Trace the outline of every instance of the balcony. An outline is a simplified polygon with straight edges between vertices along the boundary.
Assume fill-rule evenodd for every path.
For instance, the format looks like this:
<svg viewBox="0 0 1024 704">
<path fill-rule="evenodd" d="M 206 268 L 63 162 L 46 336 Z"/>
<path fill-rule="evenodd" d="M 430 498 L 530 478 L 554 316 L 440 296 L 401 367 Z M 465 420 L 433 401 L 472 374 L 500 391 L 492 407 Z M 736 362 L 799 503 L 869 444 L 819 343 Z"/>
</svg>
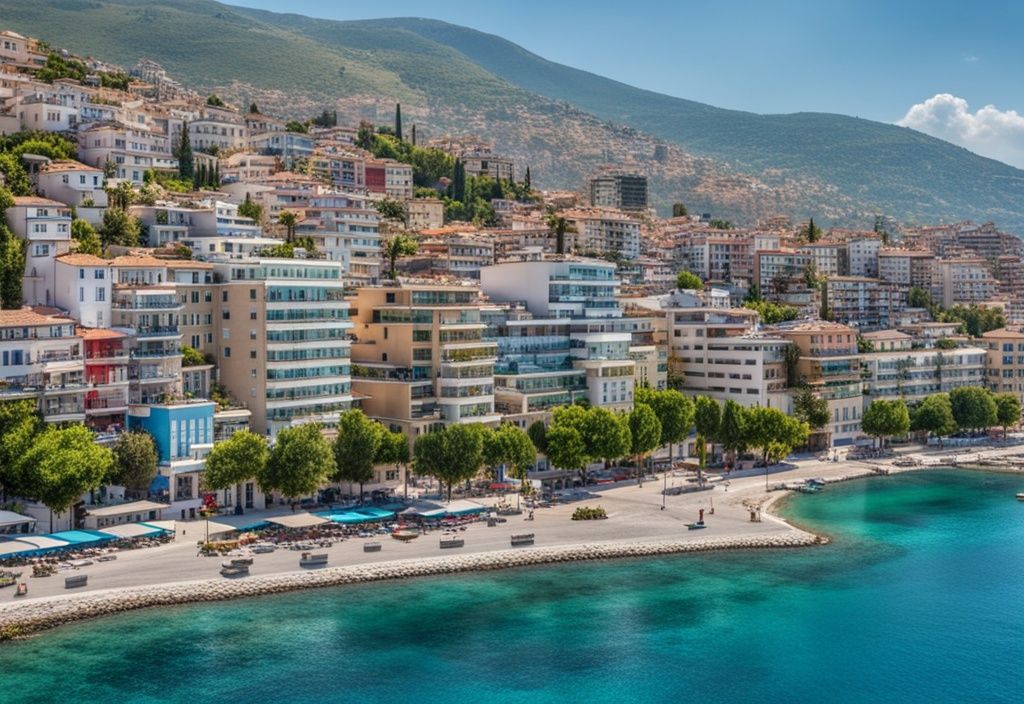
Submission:
<svg viewBox="0 0 1024 704">
<path fill-rule="evenodd" d="M 133 350 L 130 356 L 132 360 L 161 358 L 181 356 L 181 349 L 173 348 L 149 348 L 147 349 L 141 349 Z"/>
<path fill-rule="evenodd" d="M 180 337 L 180 331 L 178 325 L 171 325 L 167 326 L 147 326 L 135 328 L 135 335 L 137 339 L 152 339 L 157 338 Z"/>
<path fill-rule="evenodd" d="M 126 412 L 128 407 L 128 401 L 126 397 L 122 396 L 102 396 L 93 398 L 86 398 L 84 407 L 87 414 L 96 415 L 101 415 Z"/>
</svg>

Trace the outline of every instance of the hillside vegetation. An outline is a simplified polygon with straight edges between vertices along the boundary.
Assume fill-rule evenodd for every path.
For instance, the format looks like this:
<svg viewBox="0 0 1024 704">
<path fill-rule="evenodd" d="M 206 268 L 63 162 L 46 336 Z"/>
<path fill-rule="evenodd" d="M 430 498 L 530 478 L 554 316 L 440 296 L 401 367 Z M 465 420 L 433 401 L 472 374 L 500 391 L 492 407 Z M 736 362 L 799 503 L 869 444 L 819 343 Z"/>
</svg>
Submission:
<svg viewBox="0 0 1024 704">
<path fill-rule="evenodd" d="M 537 184 L 546 187 L 579 187 L 582 176 L 608 161 L 629 162 L 652 176 L 652 193 L 663 210 L 674 200 L 742 222 L 781 212 L 798 219 L 812 214 L 827 222 L 868 226 L 874 212 L 919 222 L 967 218 L 993 220 L 1024 231 L 1024 172 L 905 128 L 833 114 L 760 115 L 727 110 L 646 91 L 545 60 L 501 38 L 437 21 L 409 19 L 337 22 L 228 6 L 207 0 L 173 0 L 156 3 L 125 0 L 0 0 L 0 23 L 80 53 L 131 66 L 141 55 L 158 61 L 183 82 L 242 100 L 255 97 L 263 108 L 287 117 L 306 117 L 330 106 L 348 121 L 366 118 L 387 122 L 395 101 L 401 101 L 407 122 L 416 122 L 422 135 L 478 133 L 532 169 Z M 654 162 L 654 147 L 669 146 L 668 161 Z"/>
</svg>

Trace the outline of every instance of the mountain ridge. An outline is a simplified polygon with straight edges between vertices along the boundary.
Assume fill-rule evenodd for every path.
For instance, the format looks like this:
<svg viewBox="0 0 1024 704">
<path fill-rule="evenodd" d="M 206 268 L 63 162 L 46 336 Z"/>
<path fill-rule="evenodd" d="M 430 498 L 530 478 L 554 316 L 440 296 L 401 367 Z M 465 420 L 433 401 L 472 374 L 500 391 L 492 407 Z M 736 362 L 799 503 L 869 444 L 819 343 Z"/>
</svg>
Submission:
<svg viewBox="0 0 1024 704">
<path fill-rule="evenodd" d="M 237 99 L 251 96 L 280 111 L 309 111 L 334 106 L 348 119 L 367 117 L 386 123 L 394 102 L 401 101 L 405 117 L 420 123 L 423 134 L 476 132 L 533 169 L 535 180 L 548 187 L 581 187 L 584 175 L 609 160 L 630 163 L 651 175 L 653 195 L 663 210 L 675 199 L 735 220 L 749 221 L 776 213 L 866 227 L 875 213 L 918 222 L 961 219 L 990 220 L 1024 232 L 1024 172 L 906 128 L 826 113 L 767 115 L 725 109 L 649 91 L 550 61 L 497 36 L 421 17 L 341 22 L 225 5 L 209 0 L 173 0 L 153 4 L 119 0 L 0 0 L 2 24 L 72 50 L 129 65 L 142 56 L 157 60 L 188 85 L 224 91 Z M 656 163 L 653 150 L 666 145 L 671 163 Z"/>
</svg>

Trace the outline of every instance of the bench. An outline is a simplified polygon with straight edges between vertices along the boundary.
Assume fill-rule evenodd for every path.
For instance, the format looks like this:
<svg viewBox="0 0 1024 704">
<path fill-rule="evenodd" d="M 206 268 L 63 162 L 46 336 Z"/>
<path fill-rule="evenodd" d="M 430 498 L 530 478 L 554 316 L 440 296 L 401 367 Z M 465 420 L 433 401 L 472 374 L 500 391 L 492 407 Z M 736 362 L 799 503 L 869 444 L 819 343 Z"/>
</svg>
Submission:
<svg viewBox="0 0 1024 704">
<path fill-rule="evenodd" d="M 465 543 L 465 540 L 461 538 L 454 538 L 450 539 L 440 539 L 440 549 L 455 548 L 464 547 Z"/>
<path fill-rule="evenodd" d="M 65 588 L 70 589 L 79 587 L 83 587 L 87 585 L 88 575 L 73 575 L 65 578 Z"/>
<path fill-rule="evenodd" d="M 300 559 L 300 567 L 319 567 L 326 566 L 328 562 L 328 554 L 317 554 L 303 553 Z"/>
<path fill-rule="evenodd" d="M 363 544 L 363 551 L 368 553 L 369 552 L 380 552 L 382 549 L 382 544 L 378 542 L 368 542 Z"/>
<path fill-rule="evenodd" d="M 535 537 L 533 533 L 529 534 L 511 535 L 511 546 L 524 545 L 533 545 Z"/>
</svg>

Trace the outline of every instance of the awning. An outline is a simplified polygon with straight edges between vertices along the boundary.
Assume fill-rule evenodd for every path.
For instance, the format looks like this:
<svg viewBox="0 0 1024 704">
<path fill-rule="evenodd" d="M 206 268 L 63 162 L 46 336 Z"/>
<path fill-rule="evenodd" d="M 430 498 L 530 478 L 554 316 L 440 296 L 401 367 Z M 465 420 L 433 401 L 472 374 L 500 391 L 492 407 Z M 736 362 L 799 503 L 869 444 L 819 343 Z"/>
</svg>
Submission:
<svg viewBox="0 0 1024 704">
<path fill-rule="evenodd" d="M 31 517 L 22 515 L 11 511 L 4 510 L 0 510 L 0 527 L 4 527 L 35 523 L 36 519 Z"/>
<path fill-rule="evenodd" d="M 0 559 L 28 552 L 32 552 L 39 549 L 37 547 L 29 543 L 19 540 L 13 540 L 11 541 L 0 541 Z"/>
<path fill-rule="evenodd" d="M 36 549 L 61 548 L 66 547 L 70 545 L 69 541 L 59 539 L 55 539 L 46 535 L 28 535 L 20 537 L 18 542 L 26 543 L 32 546 Z"/>
<path fill-rule="evenodd" d="M 204 531 L 208 530 L 209 535 L 213 535 L 237 531 L 239 529 L 235 527 L 227 524 L 218 523 L 213 521 L 209 521 L 198 524 L 199 528 Z"/>
<path fill-rule="evenodd" d="M 298 514 L 286 515 L 268 518 L 267 521 L 273 524 L 289 528 L 301 528 L 314 526 L 329 522 L 329 519 L 308 513 L 300 513 Z"/>
<path fill-rule="evenodd" d="M 321 512 L 318 514 L 333 522 L 348 524 L 381 521 L 395 517 L 395 512 L 384 508 L 360 506 L 358 507 Z"/>
<path fill-rule="evenodd" d="M 173 520 L 152 520 L 140 524 L 158 528 L 165 531 L 172 532 L 176 532 L 176 522 Z"/>
<path fill-rule="evenodd" d="M 85 530 L 70 530 L 49 534 L 50 538 L 61 540 L 66 542 L 75 546 L 82 546 L 99 542 L 105 542 L 114 539 L 114 536 L 99 531 Z"/>
<path fill-rule="evenodd" d="M 169 491 L 169 477 L 159 474 L 154 477 L 148 489 L 151 494 L 158 494 Z"/>
<path fill-rule="evenodd" d="M 167 504 L 160 503 L 146 500 L 138 501 L 103 507 L 92 509 L 87 511 L 87 515 L 99 517 L 104 517 L 117 516 L 134 513 L 143 513 L 153 511 L 158 511 L 170 508 Z"/>
<path fill-rule="evenodd" d="M 102 529 L 99 532 L 111 535 L 117 538 L 135 538 L 155 536 L 167 533 L 168 531 L 164 529 L 142 523 L 130 523 Z"/>
</svg>

